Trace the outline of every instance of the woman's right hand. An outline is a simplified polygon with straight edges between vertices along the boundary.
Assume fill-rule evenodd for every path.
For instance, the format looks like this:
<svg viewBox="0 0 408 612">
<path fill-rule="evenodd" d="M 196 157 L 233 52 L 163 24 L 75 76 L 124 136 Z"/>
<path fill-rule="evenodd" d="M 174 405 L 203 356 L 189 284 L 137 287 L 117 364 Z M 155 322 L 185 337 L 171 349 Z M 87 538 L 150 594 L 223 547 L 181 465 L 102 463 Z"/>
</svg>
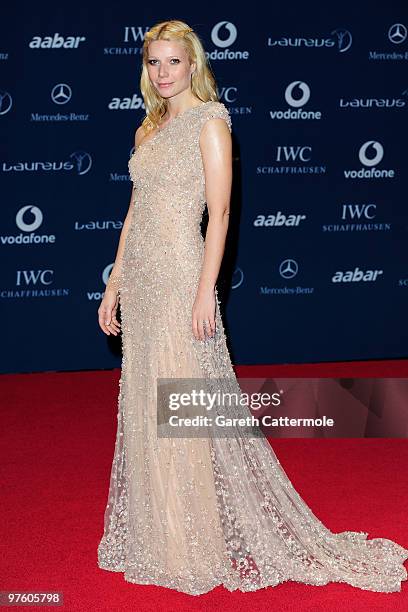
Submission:
<svg viewBox="0 0 408 612">
<path fill-rule="evenodd" d="M 116 336 L 120 331 L 120 324 L 116 317 L 119 300 L 119 295 L 115 290 L 107 288 L 98 310 L 98 316 L 99 324 L 102 330 L 106 335 L 110 335 L 111 333 Z"/>
</svg>

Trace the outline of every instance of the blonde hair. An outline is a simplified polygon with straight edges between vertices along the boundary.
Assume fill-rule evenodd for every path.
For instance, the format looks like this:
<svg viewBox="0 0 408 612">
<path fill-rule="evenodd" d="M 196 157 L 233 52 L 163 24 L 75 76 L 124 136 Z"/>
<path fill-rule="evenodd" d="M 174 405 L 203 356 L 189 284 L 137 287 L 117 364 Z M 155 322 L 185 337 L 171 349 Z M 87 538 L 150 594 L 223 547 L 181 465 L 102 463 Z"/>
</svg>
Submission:
<svg viewBox="0 0 408 612">
<path fill-rule="evenodd" d="M 196 62 L 196 68 L 191 78 L 191 88 L 193 95 L 205 102 L 212 100 L 219 102 L 215 78 L 207 60 L 203 46 L 197 34 L 185 22 L 178 20 L 170 20 L 157 23 L 145 34 L 143 46 L 142 63 L 142 69 L 140 81 L 140 88 L 144 101 L 146 112 L 142 125 L 145 133 L 157 127 L 167 108 L 167 101 L 161 97 L 152 84 L 149 77 L 147 68 L 148 48 L 150 42 L 157 40 L 179 41 L 186 50 L 190 64 Z"/>
</svg>

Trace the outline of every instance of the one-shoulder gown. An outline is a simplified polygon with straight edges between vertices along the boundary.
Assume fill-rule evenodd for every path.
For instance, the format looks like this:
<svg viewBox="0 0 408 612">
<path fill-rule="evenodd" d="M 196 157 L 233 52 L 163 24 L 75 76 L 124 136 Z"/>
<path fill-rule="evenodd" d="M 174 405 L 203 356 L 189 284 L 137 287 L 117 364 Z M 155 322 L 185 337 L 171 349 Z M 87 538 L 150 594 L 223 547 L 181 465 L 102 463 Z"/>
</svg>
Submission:
<svg viewBox="0 0 408 612">
<path fill-rule="evenodd" d="M 199 143 L 200 134 L 205 121 L 222 118 L 231 130 L 231 118 L 224 103 L 208 101 L 183 112 L 136 149 L 128 164 L 134 188 L 132 224 L 127 235 L 122 263 L 120 293 L 123 356 L 118 400 L 117 431 L 107 504 L 104 517 L 104 532 L 98 547 L 98 567 L 123 574 L 130 583 L 159 585 L 194 595 L 202 594 L 221 584 L 228 590 L 252 591 L 290 580 L 313 585 L 342 582 L 367 590 L 382 592 L 400 591 L 407 572 L 403 564 L 408 557 L 408 550 L 387 538 L 368 539 L 365 532 L 331 532 L 313 513 L 294 488 L 265 436 L 244 436 L 238 426 L 229 437 L 175 438 L 157 436 L 157 378 L 225 379 L 225 389 L 239 389 L 227 348 L 218 295 L 216 290 L 216 334 L 202 342 L 193 337 L 191 322 L 192 308 L 200 275 L 204 251 L 201 223 L 206 201 L 204 172 Z"/>
</svg>

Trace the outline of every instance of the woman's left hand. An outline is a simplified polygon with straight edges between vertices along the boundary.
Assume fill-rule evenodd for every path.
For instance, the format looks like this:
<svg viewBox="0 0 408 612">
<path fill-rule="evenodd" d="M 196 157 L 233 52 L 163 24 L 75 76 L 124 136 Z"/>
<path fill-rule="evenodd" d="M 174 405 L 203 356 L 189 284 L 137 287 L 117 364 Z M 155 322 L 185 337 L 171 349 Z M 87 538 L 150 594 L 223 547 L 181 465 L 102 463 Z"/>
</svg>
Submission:
<svg viewBox="0 0 408 612">
<path fill-rule="evenodd" d="M 205 340 L 205 335 L 213 337 L 216 330 L 215 318 L 216 302 L 214 289 L 203 289 L 199 288 L 197 294 L 192 311 L 192 329 L 194 337 L 198 340 Z"/>
</svg>

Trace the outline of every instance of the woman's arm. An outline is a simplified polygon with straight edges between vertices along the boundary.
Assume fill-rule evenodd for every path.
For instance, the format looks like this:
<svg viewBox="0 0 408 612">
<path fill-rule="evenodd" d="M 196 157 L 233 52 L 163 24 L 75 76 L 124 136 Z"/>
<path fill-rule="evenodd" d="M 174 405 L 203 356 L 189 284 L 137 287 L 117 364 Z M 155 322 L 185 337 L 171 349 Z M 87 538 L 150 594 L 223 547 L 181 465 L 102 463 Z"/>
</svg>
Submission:
<svg viewBox="0 0 408 612">
<path fill-rule="evenodd" d="M 106 291 L 112 291 L 117 292 L 122 268 L 122 262 L 125 244 L 128 232 L 131 224 L 134 204 L 133 203 L 133 193 L 134 189 L 133 187 L 130 199 L 129 207 L 122 228 L 116 253 L 115 262 L 110 274 L 106 287 Z"/>
<path fill-rule="evenodd" d="M 220 118 L 214 118 L 206 121 L 200 134 L 200 146 L 205 176 L 205 188 L 209 219 L 206 233 L 204 259 L 196 298 L 193 309 L 193 333 L 196 339 L 205 340 L 203 320 L 207 322 L 207 335 L 212 336 L 215 331 L 215 287 L 222 261 L 228 228 L 232 179 L 232 141 L 229 129 L 225 121 Z M 212 331 L 208 330 L 208 325 Z"/>
<path fill-rule="evenodd" d="M 128 211 L 123 224 L 121 232 L 114 264 L 109 277 L 106 287 L 106 291 L 112 291 L 117 293 L 122 270 L 122 263 L 125 244 L 128 233 L 132 220 L 134 206 L 133 201 L 133 195 L 134 187 L 132 190 Z M 135 137 L 135 147 L 137 148 L 140 142 L 142 134 L 141 126 L 136 130 Z"/>
<path fill-rule="evenodd" d="M 133 187 L 130 199 L 129 207 L 122 227 L 114 265 L 109 278 L 105 289 L 104 296 L 98 310 L 98 316 L 99 324 L 103 332 L 107 335 L 118 335 L 120 328 L 120 324 L 116 316 L 119 300 L 118 290 L 122 269 L 122 262 L 126 239 L 131 225 L 134 207 L 133 196 L 134 189 Z M 135 139 L 135 148 L 139 145 L 142 134 L 141 126 L 136 130 Z"/>
</svg>

